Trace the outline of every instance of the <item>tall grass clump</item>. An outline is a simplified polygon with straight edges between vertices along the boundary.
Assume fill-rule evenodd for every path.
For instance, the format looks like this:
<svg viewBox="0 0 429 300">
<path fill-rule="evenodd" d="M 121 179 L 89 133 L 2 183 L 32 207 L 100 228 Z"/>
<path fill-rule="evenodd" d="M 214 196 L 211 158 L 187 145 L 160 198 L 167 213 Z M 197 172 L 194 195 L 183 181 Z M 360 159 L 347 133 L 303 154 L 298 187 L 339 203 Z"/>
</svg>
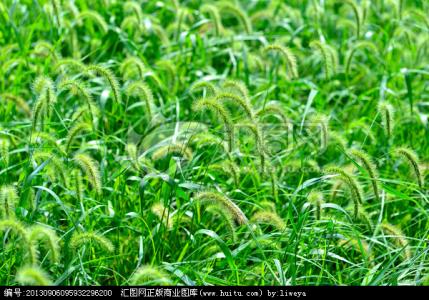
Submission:
<svg viewBox="0 0 429 300">
<path fill-rule="evenodd" d="M 372 285 L 376 286 L 421 285 L 429 282 L 427 257 L 429 224 L 427 178 L 429 174 L 428 37 L 429 28 L 428 1 L 315 0 L 311 1 L 107 0 L 90 1 L 0 0 L 0 285 L 22 285 L 101 286 L 120 285 L 243 286 Z"/>
</svg>

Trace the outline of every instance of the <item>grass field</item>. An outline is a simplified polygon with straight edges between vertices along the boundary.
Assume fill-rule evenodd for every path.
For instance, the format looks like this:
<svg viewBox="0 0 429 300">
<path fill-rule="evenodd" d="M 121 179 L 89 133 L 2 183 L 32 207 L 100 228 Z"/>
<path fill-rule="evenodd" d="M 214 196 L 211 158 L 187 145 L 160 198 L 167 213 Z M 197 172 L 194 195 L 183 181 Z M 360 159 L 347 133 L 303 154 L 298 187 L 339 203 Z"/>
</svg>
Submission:
<svg viewBox="0 0 429 300">
<path fill-rule="evenodd" d="M 87 1 L 1 0 L 0 11 L 0 285 L 150 285 L 429 285 L 429 197 L 427 180 L 429 167 L 429 15 L 429 2 L 421 0 L 219 1 L 184 0 L 146 1 L 93 0 Z"/>
</svg>

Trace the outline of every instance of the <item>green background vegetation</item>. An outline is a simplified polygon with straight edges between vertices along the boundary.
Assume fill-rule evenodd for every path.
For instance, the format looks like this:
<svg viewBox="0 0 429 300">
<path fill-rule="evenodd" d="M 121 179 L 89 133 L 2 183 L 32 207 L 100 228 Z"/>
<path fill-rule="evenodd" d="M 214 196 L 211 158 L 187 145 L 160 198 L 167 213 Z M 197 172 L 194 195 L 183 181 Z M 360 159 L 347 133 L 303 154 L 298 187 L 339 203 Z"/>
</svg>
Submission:
<svg viewBox="0 0 429 300">
<path fill-rule="evenodd" d="M 428 65 L 429 2 L 423 1 L 330 1 L 152 1 L 76 0 L 72 1 L 2 0 L 0 10 L 0 284 L 119 285 L 129 284 L 230 285 L 420 285 L 428 283 L 429 207 L 427 185 L 429 150 L 427 78 L 429 74 Z"/>
</svg>

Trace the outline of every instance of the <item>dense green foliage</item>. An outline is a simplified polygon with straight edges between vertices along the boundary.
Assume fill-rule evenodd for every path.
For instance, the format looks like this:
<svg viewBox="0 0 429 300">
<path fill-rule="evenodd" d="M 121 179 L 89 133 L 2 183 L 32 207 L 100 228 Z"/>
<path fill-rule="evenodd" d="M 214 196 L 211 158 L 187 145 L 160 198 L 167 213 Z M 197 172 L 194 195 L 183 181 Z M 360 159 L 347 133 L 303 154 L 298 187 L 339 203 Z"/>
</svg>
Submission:
<svg viewBox="0 0 429 300">
<path fill-rule="evenodd" d="M 429 154 L 428 99 L 429 58 L 429 3 L 425 1 L 378 0 L 320 1 L 283 0 L 245 1 L 160 0 L 130 1 L 108 0 L 1 0 L 0 11 L 0 284 L 116 285 L 135 284 L 228 285 L 368 285 L 429 284 L 429 198 L 427 178 Z"/>
</svg>

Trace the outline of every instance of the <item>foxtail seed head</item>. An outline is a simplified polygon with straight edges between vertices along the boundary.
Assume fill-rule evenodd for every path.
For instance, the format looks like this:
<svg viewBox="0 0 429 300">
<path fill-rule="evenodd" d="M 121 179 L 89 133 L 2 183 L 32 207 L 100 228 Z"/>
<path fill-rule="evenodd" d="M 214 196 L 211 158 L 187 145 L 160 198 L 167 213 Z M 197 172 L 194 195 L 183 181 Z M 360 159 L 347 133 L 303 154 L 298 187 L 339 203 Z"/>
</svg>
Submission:
<svg viewBox="0 0 429 300">
<path fill-rule="evenodd" d="M 203 191 L 205 192 L 200 192 L 195 195 L 194 200 L 203 204 L 207 203 L 221 207 L 229 211 L 232 216 L 234 216 L 235 221 L 240 225 L 247 224 L 248 220 L 244 214 L 241 210 L 232 200 L 225 196 L 217 192 L 207 191 Z"/>
<path fill-rule="evenodd" d="M 239 80 L 234 80 L 228 79 L 223 82 L 222 87 L 226 93 L 230 93 L 235 94 L 241 97 L 250 105 L 250 96 L 249 91 L 247 87 L 243 82 Z"/>
<path fill-rule="evenodd" d="M 329 137 L 329 133 L 328 124 L 329 120 L 327 116 L 320 114 L 315 114 L 310 120 L 310 121 L 312 125 L 316 125 L 320 130 L 321 135 L 320 146 L 320 151 L 323 152 L 328 147 Z"/>
<path fill-rule="evenodd" d="M 287 126 L 289 121 L 288 118 L 284 112 L 284 110 L 279 103 L 275 101 L 271 101 L 266 104 L 264 108 L 262 108 L 256 112 L 256 118 L 257 116 L 260 120 L 261 119 L 266 115 L 272 114 L 275 115 L 279 116 L 283 123 Z"/>
<path fill-rule="evenodd" d="M 407 239 L 401 230 L 397 227 L 391 224 L 386 221 L 385 221 L 380 224 L 381 228 L 384 233 L 389 235 L 394 239 L 396 244 L 403 248 L 404 252 L 404 255 L 407 260 L 411 259 L 411 255 L 412 256 L 408 241 Z"/>
<path fill-rule="evenodd" d="M 166 285 L 171 284 L 171 281 L 168 275 L 163 271 L 156 267 L 145 265 L 136 270 L 136 271 L 133 275 L 130 280 L 131 285 Z"/>
<path fill-rule="evenodd" d="M 382 122 L 382 126 L 387 137 L 389 139 L 391 138 L 393 134 L 394 122 L 394 109 L 392 105 L 386 102 L 380 102 L 378 106 L 378 111 L 381 116 Z"/>
<path fill-rule="evenodd" d="M 9 165 L 9 158 L 10 160 L 9 150 L 10 144 L 9 139 L 5 138 L 0 138 L 0 161 L 3 161 L 4 165 L 7 166 Z"/>
<path fill-rule="evenodd" d="M 17 191 L 15 187 L 11 185 L 4 185 L 0 187 L 0 215 L 1 215 L 5 218 L 10 218 L 15 216 L 15 206 L 18 202 L 19 199 Z"/>
<path fill-rule="evenodd" d="M 309 203 L 315 207 L 315 216 L 316 220 L 320 220 L 321 216 L 321 209 L 322 209 L 321 205 L 323 204 L 324 200 L 323 194 L 319 191 L 311 191 L 308 196 L 307 198 Z"/>
<path fill-rule="evenodd" d="M 70 241 L 70 247 L 76 250 L 89 243 L 94 243 L 104 250 L 110 253 L 114 252 L 114 247 L 111 241 L 107 238 L 95 232 L 80 232 L 82 233 L 75 232 L 72 237 Z"/>
<path fill-rule="evenodd" d="M 159 160 L 171 154 L 178 154 L 182 156 L 184 158 L 189 161 L 191 161 L 193 157 L 193 153 L 192 151 L 186 144 L 182 143 L 173 143 L 175 144 L 170 144 L 162 146 L 155 151 L 152 155 L 152 160 L 155 161 Z"/>
<path fill-rule="evenodd" d="M 341 168 L 335 167 L 330 167 L 326 169 L 325 168 L 325 173 L 328 174 L 337 174 L 339 175 L 339 179 L 349 188 L 353 202 L 354 202 L 354 217 L 356 218 L 358 217 L 359 209 L 359 204 L 362 204 L 363 200 L 362 191 L 361 187 L 357 180 L 349 173 L 345 170 Z"/>
<path fill-rule="evenodd" d="M 212 164 L 208 166 L 209 169 L 218 170 L 222 170 L 225 174 L 230 175 L 232 175 L 234 182 L 237 188 L 239 185 L 240 173 L 240 169 L 235 162 L 231 161 L 232 160 L 228 160 L 220 163 Z"/>
<path fill-rule="evenodd" d="M 361 239 L 355 238 L 351 238 L 347 239 L 342 239 L 338 242 L 338 246 L 342 248 L 347 248 L 349 247 L 362 254 L 367 260 L 371 261 L 373 257 L 371 253 L 370 248 L 367 242 Z"/>
<path fill-rule="evenodd" d="M 232 119 L 230 115 L 226 109 L 220 103 L 210 99 L 203 98 L 198 100 L 194 104 L 193 109 L 196 111 L 201 111 L 207 109 L 216 113 L 222 120 L 224 124 L 226 134 L 228 143 L 229 151 L 232 151 L 233 145 L 233 133 L 234 127 Z"/>
<path fill-rule="evenodd" d="M 374 194 L 376 199 L 379 200 L 379 196 L 378 177 L 378 173 L 377 169 L 370 156 L 365 152 L 361 150 L 356 149 L 352 149 L 350 152 L 351 156 L 358 160 L 362 165 L 362 166 L 366 171 L 367 172 L 372 184 Z"/>
<path fill-rule="evenodd" d="M 313 41 L 310 43 L 310 47 L 319 52 L 321 56 L 324 65 L 325 75 L 327 79 L 331 78 L 335 73 L 337 63 L 337 59 L 335 53 L 332 48 L 331 48 L 326 44 L 319 41 Z"/>
<path fill-rule="evenodd" d="M 98 194 L 102 194 L 102 187 L 101 178 L 99 170 L 98 163 L 88 155 L 81 153 L 79 153 L 74 156 L 74 160 L 86 175 L 89 181 Z"/>
<path fill-rule="evenodd" d="M 69 89 L 73 95 L 81 95 L 89 107 L 97 105 L 94 102 L 93 98 L 89 89 L 87 85 L 79 80 L 75 79 L 64 79 L 59 83 L 58 88 L 60 90 L 64 90 Z"/>
<path fill-rule="evenodd" d="M 140 58 L 134 56 L 130 56 L 125 59 L 122 63 L 120 67 L 120 71 L 122 75 L 124 80 L 129 78 L 136 73 L 139 75 L 139 79 L 143 80 L 148 69 L 144 63 Z"/>
<path fill-rule="evenodd" d="M 154 101 L 153 95 L 152 91 L 147 84 L 141 81 L 131 83 L 128 87 L 127 86 L 126 93 L 128 96 L 132 96 L 142 98 L 145 104 L 146 113 L 148 114 L 148 121 L 152 120 L 153 116 L 153 110 L 155 106 Z"/>
<path fill-rule="evenodd" d="M 211 21 L 215 30 L 215 33 L 217 36 L 222 32 L 223 28 L 220 13 L 218 9 L 215 5 L 207 4 L 205 4 L 201 6 L 200 11 L 202 13 L 207 13 L 210 15 Z"/>
<path fill-rule="evenodd" d="M 77 135 L 78 135 L 82 132 L 86 131 L 90 132 L 92 130 L 91 125 L 85 122 L 78 122 L 80 123 L 76 123 L 69 131 L 66 139 L 65 148 L 66 153 L 69 153 L 70 147 L 72 146 L 73 142 Z"/>
<path fill-rule="evenodd" d="M 107 33 L 108 29 L 108 26 L 106 22 L 102 16 L 97 12 L 92 10 L 86 10 L 82 11 L 77 15 L 76 19 L 78 23 L 82 24 L 83 21 L 87 19 L 92 21 L 92 23 L 97 25 L 100 30 L 103 34 Z"/>
<path fill-rule="evenodd" d="M 173 218 L 171 217 L 169 209 L 164 206 L 161 202 L 157 202 L 159 203 L 155 203 L 151 208 L 152 213 L 158 217 L 161 220 L 165 227 L 169 229 L 170 231 L 173 227 Z"/>
<path fill-rule="evenodd" d="M 356 36 L 358 40 L 360 36 L 360 29 L 362 24 L 361 17 L 361 13 L 359 8 L 355 1 L 351 0 L 343 0 L 344 5 L 345 4 L 348 4 L 352 9 L 355 16 L 356 28 Z"/>
<path fill-rule="evenodd" d="M 107 80 L 110 86 L 113 93 L 114 99 L 115 99 L 117 103 L 121 103 L 121 95 L 119 82 L 114 74 L 111 70 L 106 67 L 99 65 L 89 65 L 86 69 L 87 72 L 94 72 L 102 77 L 106 80 Z"/>
<path fill-rule="evenodd" d="M 72 174 L 72 185 L 76 194 L 76 197 L 79 202 L 82 202 L 83 198 L 84 191 L 82 179 L 82 173 L 80 169 L 73 169 Z"/>
<path fill-rule="evenodd" d="M 228 13 L 234 15 L 238 20 L 241 24 L 246 32 L 248 34 L 252 33 L 252 25 L 250 20 L 246 13 L 239 7 L 231 2 L 223 2 L 219 4 L 219 9 L 221 13 Z"/>
<path fill-rule="evenodd" d="M 20 269 L 18 271 L 15 279 L 19 284 L 24 285 L 46 286 L 50 286 L 54 284 L 53 283 L 46 272 L 39 267 L 34 265 L 32 266 L 27 266 Z"/>
<path fill-rule="evenodd" d="M 206 211 L 218 215 L 223 219 L 224 223 L 227 227 L 230 236 L 233 242 L 236 242 L 237 238 L 236 227 L 234 219 L 234 216 L 229 212 L 231 211 L 226 210 L 221 207 L 214 205 L 209 205 L 206 207 Z"/>
<path fill-rule="evenodd" d="M 0 220 L 0 231 L 4 231 L 8 229 L 12 230 L 16 235 L 18 237 L 22 239 L 22 245 L 26 246 L 21 249 L 26 251 L 27 259 L 30 264 L 36 264 L 38 257 L 37 251 L 30 239 L 28 232 L 23 224 L 18 220 L 9 218 L 9 219 Z"/>
<path fill-rule="evenodd" d="M 273 45 L 269 45 L 263 50 L 266 52 L 273 52 L 271 51 L 279 52 L 285 62 L 287 67 L 290 74 L 290 78 L 297 78 L 299 77 L 298 72 L 297 61 L 296 57 L 290 48 L 275 44 L 271 44 Z"/>
<path fill-rule="evenodd" d="M 193 92 L 197 91 L 198 90 L 205 90 L 207 94 L 207 96 L 211 97 L 215 96 L 218 92 L 218 90 L 216 86 L 210 82 L 206 81 L 197 81 L 191 86 L 190 91 Z"/>
<path fill-rule="evenodd" d="M 25 100 L 21 97 L 17 95 L 15 95 L 11 93 L 3 93 L 5 94 L 1 94 L 0 97 L 13 102 L 16 106 L 18 108 L 24 112 L 26 116 L 30 117 L 31 115 L 31 110 L 29 106 Z"/>
<path fill-rule="evenodd" d="M 222 92 L 220 93 L 219 93 L 213 98 L 215 102 L 230 101 L 240 106 L 244 110 L 248 117 L 252 120 L 254 119 L 254 114 L 252 106 L 251 106 L 249 101 L 242 97 L 232 93 L 226 93 Z"/>
<path fill-rule="evenodd" d="M 48 174 L 51 179 L 53 182 L 57 181 L 59 176 L 60 181 L 65 185 L 67 185 L 67 179 L 65 173 L 66 167 L 63 161 L 59 156 L 54 153 L 47 151 L 37 151 L 33 153 L 33 159 L 35 162 L 42 161 L 48 161 Z"/>
<path fill-rule="evenodd" d="M 139 3 L 135 1 L 126 1 L 123 6 L 125 12 L 129 13 L 132 12 L 137 18 L 140 24 L 143 20 L 143 13 L 141 7 Z"/>
<path fill-rule="evenodd" d="M 254 214 L 250 220 L 252 223 L 261 224 L 267 224 L 272 226 L 278 230 L 279 231 L 284 231 L 286 227 L 286 223 L 285 222 L 276 212 L 268 211 L 259 211 Z"/>
<path fill-rule="evenodd" d="M 60 258 L 60 252 L 59 239 L 54 230 L 40 225 L 36 225 L 28 228 L 29 234 L 29 238 L 31 243 L 35 244 L 40 241 L 44 243 L 46 249 L 50 251 L 50 258 L 52 263 L 58 263 Z"/>
<path fill-rule="evenodd" d="M 417 182 L 420 188 L 423 188 L 424 182 L 424 180 L 421 169 L 418 156 L 413 150 L 405 147 L 399 147 L 394 149 L 394 153 L 399 156 L 405 159 L 408 164 L 409 164 L 413 171 L 417 180 Z"/>
</svg>

